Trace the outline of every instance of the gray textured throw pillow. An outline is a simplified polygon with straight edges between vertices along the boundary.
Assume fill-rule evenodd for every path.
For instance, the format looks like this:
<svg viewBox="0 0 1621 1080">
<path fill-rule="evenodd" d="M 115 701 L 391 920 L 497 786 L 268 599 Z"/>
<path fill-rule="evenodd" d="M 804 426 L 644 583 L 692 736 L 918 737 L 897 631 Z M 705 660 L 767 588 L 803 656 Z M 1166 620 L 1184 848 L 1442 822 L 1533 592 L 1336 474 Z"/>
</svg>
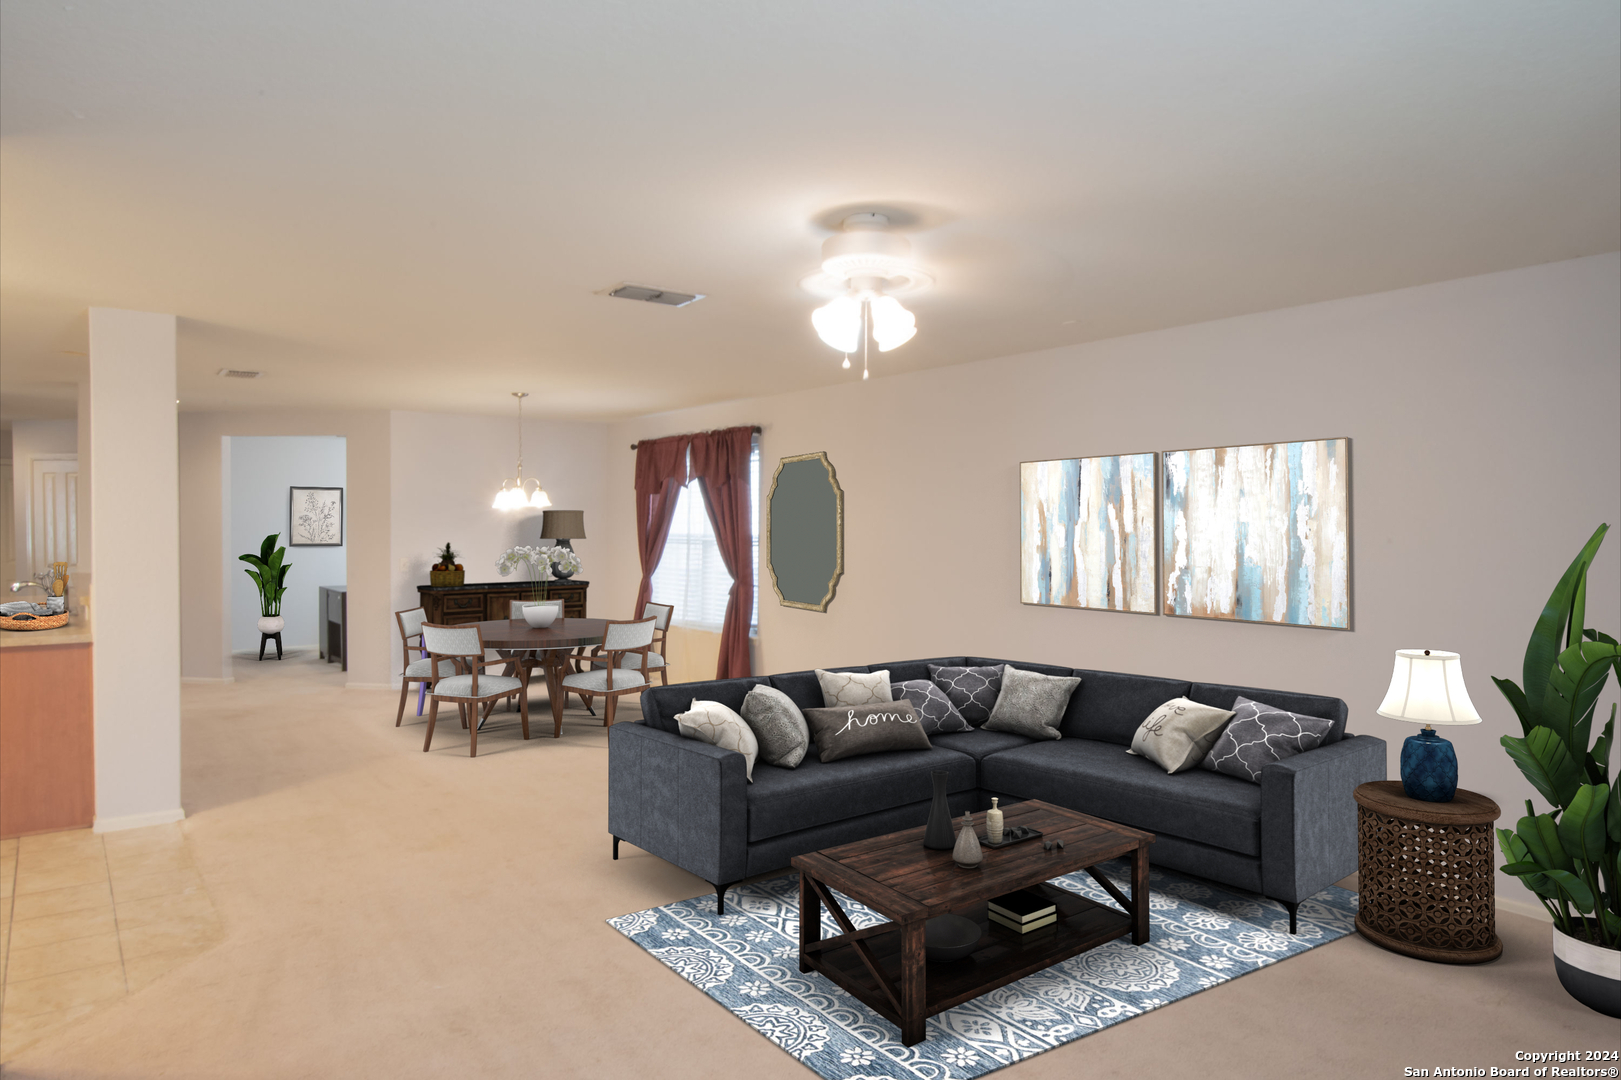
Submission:
<svg viewBox="0 0 1621 1080">
<path fill-rule="evenodd" d="M 850 706 L 803 710 L 823 763 L 871 753 L 912 749 L 929 749 L 931 745 L 916 712 L 908 701 L 874 705 Z"/>
<path fill-rule="evenodd" d="M 895 700 L 905 700 L 911 704 L 920 716 L 925 733 L 931 735 L 965 732 L 973 730 L 943 691 L 931 681 L 918 679 L 894 683 L 891 688 Z"/>
<path fill-rule="evenodd" d="M 1161 766 L 1170 775 L 1198 767 L 1220 736 L 1224 727 L 1234 714 L 1230 711 L 1194 702 L 1184 696 L 1169 700 L 1155 709 L 1135 733 L 1128 753 L 1139 755 Z"/>
<path fill-rule="evenodd" d="M 801 711 L 787 695 L 774 687 L 758 684 L 746 695 L 740 710 L 742 717 L 754 733 L 759 745 L 759 760 L 765 764 L 792 769 L 802 762 L 810 741 L 809 729 Z"/>
<path fill-rule="evenodd" d="M 963 717 L 970 725 L 979 726 L 989 719 L 1000 689 L 1004 665 L 976 667 L 932 665 L 928 667 L 931 680 L 941 689 Z"/>
<path fill-rule="evenodd" d="M 1201 768 L 1260 783 L 1262 771 L 1266 766 L 1318 747 L 1333 727 L 1333 721 L 1289 712 L 1238 696 L 1234 705 L 1234 715 L 1209 753 L 1200 764 Z"/>
<path fill-rule="evenodd" d="M 1072 694 L 1081 681 L 1079 677 L 1051 676 L 1004 665 L 1000 689 L 990 716 L 983 726 L 983 730 L 1009 732 L 1037 739 L 1060 740 L 1059 725 Z"/>
</svg>

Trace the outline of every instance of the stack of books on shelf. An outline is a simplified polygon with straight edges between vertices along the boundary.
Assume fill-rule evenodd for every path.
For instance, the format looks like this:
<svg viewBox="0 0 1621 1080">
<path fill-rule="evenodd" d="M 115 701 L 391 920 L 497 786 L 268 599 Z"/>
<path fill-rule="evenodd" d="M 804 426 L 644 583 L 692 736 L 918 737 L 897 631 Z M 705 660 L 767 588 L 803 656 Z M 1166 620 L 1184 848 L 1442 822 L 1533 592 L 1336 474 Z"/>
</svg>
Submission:
<svg viewBox="0 0 1621 1080">
<path fill-rule="evenodd" d="M 1031 890 L 1021 890 L 989 900 L 987 906 L 989 919 L 993 923 L 1018 933 L 1028 933 L 1053 924 L 1057 921 L 1057 910 L 1055 905 L 1044 896 Z"/>
</svg>

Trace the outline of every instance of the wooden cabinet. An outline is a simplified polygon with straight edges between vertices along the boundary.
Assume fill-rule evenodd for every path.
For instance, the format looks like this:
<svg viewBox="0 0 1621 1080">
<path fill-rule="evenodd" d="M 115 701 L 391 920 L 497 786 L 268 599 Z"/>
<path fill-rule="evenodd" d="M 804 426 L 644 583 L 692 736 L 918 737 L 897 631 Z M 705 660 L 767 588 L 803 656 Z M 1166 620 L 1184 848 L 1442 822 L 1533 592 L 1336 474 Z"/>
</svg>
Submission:
<svg viewBox="0 0 1621 1080">
<path fill-rule="evenodd" d="M 426 585 L 418 586 L 420 602 L 425 611 L 427 622 L 443 625 L 456 625 L 510 618 L 511 601 L 532 599 L 534 586 L 521 582 L 501 582 L 438 587 Z M 544 584 L 546 598 L 563 600 L 565 618 L 587 618 L 587 581 L 571 579 L 567 581 L 551 581 Z"/>
<path fill-rule="evenodd" d="M 328 662 L 341 661 L 343 671 L 347 671 L 347 663 L 346 586 L 332 587 L 319 587 L 318 592 L 319 605 L 317 630 L 320 656 Z"/>
<path fill-rule="evenodd" d="M 0 649 L 0 836 L 7 838 L 46 831 L 90 827 L 95 814 L 92 689 L 92 646 L 88 643 Z"/>
</svg>

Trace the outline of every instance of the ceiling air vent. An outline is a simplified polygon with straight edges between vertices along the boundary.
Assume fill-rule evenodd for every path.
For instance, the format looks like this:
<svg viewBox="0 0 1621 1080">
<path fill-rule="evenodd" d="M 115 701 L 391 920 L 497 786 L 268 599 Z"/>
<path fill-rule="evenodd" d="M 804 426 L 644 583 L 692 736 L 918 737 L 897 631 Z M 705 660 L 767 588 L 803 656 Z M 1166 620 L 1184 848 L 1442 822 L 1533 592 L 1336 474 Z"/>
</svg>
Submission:
<svg viewBox="0 0 1621 1080">
<path fill-rule="evenodd" d="M 704 298 L 705 294 L 692 294 L 659 289 L 631 284 L 624 284 L 608 292 L 612 297 L 656 303 L 676 307 L 680 307 Z"/>
<path fill-rule="evenodd" d="M 217 372 L 218 376 L 225 378 L 238 379 L 256 379 L 262 375 L 260 371 L 223 368 Z"/>
</svg>

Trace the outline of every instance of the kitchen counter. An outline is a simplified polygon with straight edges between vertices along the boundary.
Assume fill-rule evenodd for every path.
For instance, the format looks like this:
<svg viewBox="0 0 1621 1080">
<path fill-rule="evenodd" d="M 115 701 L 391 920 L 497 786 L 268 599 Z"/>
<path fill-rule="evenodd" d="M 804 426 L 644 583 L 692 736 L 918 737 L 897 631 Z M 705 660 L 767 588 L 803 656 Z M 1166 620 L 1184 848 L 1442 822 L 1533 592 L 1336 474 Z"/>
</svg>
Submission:
<svg viewBox="0 0 1621 1080">
<path fill-rule="evenodd" d="M 0 648 L 35 647 L 55 645 L 88 644 L 93 641 L 91 618 L 86 614 L 74 614 L 67 625 L 52 630 L 30 631 L 0 631 Z"/>
</svg>

